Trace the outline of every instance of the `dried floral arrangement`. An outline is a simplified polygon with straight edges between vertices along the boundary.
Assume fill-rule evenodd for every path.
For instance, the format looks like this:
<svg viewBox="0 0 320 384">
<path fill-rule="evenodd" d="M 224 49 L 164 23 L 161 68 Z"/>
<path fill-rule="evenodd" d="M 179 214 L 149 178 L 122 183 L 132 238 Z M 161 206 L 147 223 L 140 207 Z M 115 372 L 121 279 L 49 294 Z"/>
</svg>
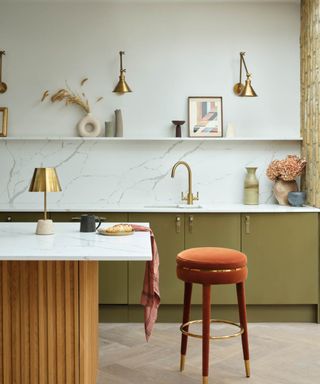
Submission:
<svg viewBox="0 0 320 384">
<path fill-rule="evenodd" d="M 76 105 L 80 107 L 84 112 L 88 113 L 92 112 L 90 106 L 88 99 L 83 91 L 77 93 L 71 90 L 66 83 L 66 88 L 60 89 L 51 95 L 50 99 L 52 103 L 57 102 L 64 101 L 66 105 Z M 50 92 L 47 90 L 42 94 L 41 103 L 45 100 L 50 96 Z M 80 83 L 80 87 L 83 87 L 88 80 L 88 78 L 84 78 Z M 104 98 L 99 96 L 96 100 L 96 103 L 102 100 Z"/>
<path fill-rule="evenodd" d="M 280 179 L 284 181 L 291 181 L 302 174 L 306 166 L 306 160 L 295 155 L 288 155 L 286 159 L 280 160 L 275 160 L 271 162 L 267 169 L 266 174 L 269 179 L 273 181 Z"/>
</svg>

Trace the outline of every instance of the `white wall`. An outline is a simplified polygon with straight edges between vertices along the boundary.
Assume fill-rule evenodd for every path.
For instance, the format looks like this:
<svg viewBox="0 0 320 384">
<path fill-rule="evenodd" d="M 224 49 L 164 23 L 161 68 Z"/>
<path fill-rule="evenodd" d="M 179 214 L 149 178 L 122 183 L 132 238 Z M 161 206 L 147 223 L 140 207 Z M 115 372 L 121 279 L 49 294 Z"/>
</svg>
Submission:
<svg viewBox="0 0 320 384">
<path fill-rule="evenodd" d="M 211 95 L 224 96 L 224 123 L 233 122 L 240 136 L 293 135 L 299 133 L 299 5 L 290 3 L 199 3 L 195 4 L 167 3 L 114 3 L 78 4 L 61 2 L 40 4 L 0 3 L 0 47 L 8 52 L 4 59 L 4 79 L 8 84 L 8 92 L 0 97 L 0 105 L 8 105 L 10 114 L 9 135 L 76 135 L 75 126 L 82 113 L 75 107 L 38 103 L 44 89 L 54 90 L 63 87 L 66 79 L 71 87 L 77 88 L 79 80 L 85 76 L 89 76 L 88 93 L 93 99 L 97 96 L 104 96 L 104 101 L 94 107 L 94 112 L 102 122 L 112 117 L 114 109 L 121 108 L 124 115 L 126 136 L 169 136 L 173 131 L 170 123 L 172 119 L 187 119 L 187 97 L 195 95 Z M 242 50 L 247 52 L 247 63 L 253 75 L 253 85 L 259 97 L 255 99 L 239 98 L 233 95 L 232 88 L 238 78 L 239 66 L 239 54 Z M 111 92 L 118 79 L 119 53 L 120 49 L 126 51 L 125 62 L 127 69 L 127 79 L 134 92 L 129 95 L 118 96 Z"/>
<path fill-rule="evenodd" d="M 102 122 L 111 118 L 116 107 L 123 110 L 126 136 L 157 137 L 173 135 L 171 119 L 187 119 L 187 96 L 208 95 L 224 96 L 224 123 L 233 122 L 239 136 L 299 136 L 299 5 L 294 3 L 202 3 L 192 4 L 170 3 L 156 4 L 108 3 L 90 4 L 54 3 L 38 4 L 4 3 L 0 2 L 0 48 L 6 50 L 3 79 L 8 85 L 8 92 L 0 97 L 0 106 L 9 106 L 9 136 L 76 136 L 76 123 L 82 117 L 78 108 L 39 103 L 43 90 L 63 87 L 66 79 L 73 88 L 85 76 L 89 76 L 88 95 L 105 97 L 103 102 L 95 106 L 94 113 Z M 73 204 L 97 205 L 102 208 L 110 204 L 166 202 L 178 202 L 181 191 L 186 189 L 186 175 L 184 170 L 179 171 L 174 181 L 170 177 L 170 169 L 177 160 L 184 159 L 190 163 L 194 172 L 194 190 L 200 192 L 201 203 L 227 202 L 236 203 L 242 201 L 244 166 L 257 165 L 261 191 L 261 202 L 272 202 L 272 183 L 265 177 L 265 170 L 271 159 L 282 157 L 289 153 L 299 153 L 299 143 L 262 142 L 239 143 L 189 142 L 185 143 L 147 142 L 108 143 L 104 142 L 7 142 L 0 139 L 0 208 L 29 207 L 39 204 L 39 196 L 27 192 L 34 166 L 57 166 L 64 193 L 50 195 L 51 208 L 72 209 Z M 247 63 L 253 75 L 253 83 L 259 98 L 238 98 L 232 94 L 232 86 L 238 79 L 239 54 L 241 50 L 247 51 Z M 119 49 L 126 50 L 127 79 L 134 93 L 120 96 L 113 94 L 112 90 L 118 79 Z"/>
</svg>

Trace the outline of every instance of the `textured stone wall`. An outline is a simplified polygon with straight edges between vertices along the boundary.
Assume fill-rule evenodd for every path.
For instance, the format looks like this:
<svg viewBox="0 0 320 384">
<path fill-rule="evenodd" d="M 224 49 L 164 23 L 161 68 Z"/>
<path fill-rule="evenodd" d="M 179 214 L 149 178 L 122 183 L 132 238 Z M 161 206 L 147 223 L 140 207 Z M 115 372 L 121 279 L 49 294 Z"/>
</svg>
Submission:
<svg viewBox="0 0 320 384">
<path fill-rule="evenodd" d="M 307 192 L 308 203 L 316 207 L 320 207 L 320 161 L 319 156 L 320 134 L 320 107 L 319 103 L 320 99 L 320 6 L 320 0 L 302 0 L 301 3 L 301 133 L 303 137 L 302 154 L 308 161 L 306 175 L 304 179 L 304 188 Z"/>
</svg>

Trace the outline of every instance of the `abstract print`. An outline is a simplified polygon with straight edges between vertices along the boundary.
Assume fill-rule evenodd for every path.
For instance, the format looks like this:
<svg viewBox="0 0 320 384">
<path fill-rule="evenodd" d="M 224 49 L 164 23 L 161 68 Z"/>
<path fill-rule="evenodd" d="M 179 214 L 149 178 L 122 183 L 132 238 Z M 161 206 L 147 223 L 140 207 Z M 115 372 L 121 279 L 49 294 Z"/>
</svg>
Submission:
<svg viewBox="0 0 320 384">
<path fill-rule="evenodd" d="M 222 135 L 222 102 L 221 98 L 189 98 L 189 114 L 190 132 L 190 136 L 213 136 L 217 137 Z"/>
</svg>

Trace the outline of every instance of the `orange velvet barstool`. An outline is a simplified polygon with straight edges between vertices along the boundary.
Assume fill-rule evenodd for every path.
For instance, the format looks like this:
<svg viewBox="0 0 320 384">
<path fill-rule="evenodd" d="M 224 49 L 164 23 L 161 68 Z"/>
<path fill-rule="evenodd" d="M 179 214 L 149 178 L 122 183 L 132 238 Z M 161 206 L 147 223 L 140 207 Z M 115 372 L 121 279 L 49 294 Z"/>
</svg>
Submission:
<svg viewBox="0 0 320 384">
<path fill-rule="evenodd" d="M 185 362 L 188 336 L 202 338 L 202 368 L 203 384 L 208 384 L 209 362 L 209 343 L 210 339 L 224 339 L 241 335 L 242 337 L 242 345 L 245 364 L 246 376 L 250 377 L 249 351 L 247 325 L 245 293 L 245 288 L 244 283 L 247 277 L 247 259 L 246 255 L 238 251 L 232 249 L 209 247 L 202 247 L 185 250 L 177 255 L 177 275 L 179 279 L 183 280 L 185 284 L 184 299 L 183 322 L 180 328 L 182 333 L 181 344 L 181 350 L 180 371 L 183 371 Z M 240 325 L 231 321 L 211 319 L 211 286 L 216 284 L 236 284 L 236 289 L 237 293 Z M 202 284 L 202 320 L 190 321 L 190 311 L 192 288 L 192 283 Z M 215 322 L 226 323 L 238 327 L 239 331 L 230 335 L 218 336 L 210 336 L 210 324 Z M 195 334 L 189 332 L 189 324 L 202 323 L 202 335 Z"/>
</svg>

